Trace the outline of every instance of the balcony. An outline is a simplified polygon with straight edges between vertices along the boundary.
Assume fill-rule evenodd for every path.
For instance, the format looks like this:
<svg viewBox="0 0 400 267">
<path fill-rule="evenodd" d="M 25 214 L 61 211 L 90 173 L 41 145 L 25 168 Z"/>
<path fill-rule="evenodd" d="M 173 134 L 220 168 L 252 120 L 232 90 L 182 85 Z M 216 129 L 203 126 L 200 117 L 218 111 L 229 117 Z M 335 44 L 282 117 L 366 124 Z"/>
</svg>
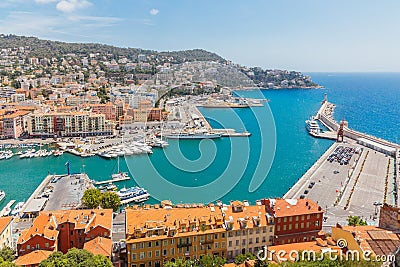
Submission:
<svg viewBox="0 0 400 267">
<path fill-rule="evenodd" d="M 214 242 L 213 238 L 212 240 L 205 240 L 200 242 L 201 244 L 202 245 L 211 244 L 215 243 Z"/>
<path fill-rule="evenodd" d="M 190 242 L 185 242 L 183 243 L 178 243 L 177 246 L 179 248 L 192 246 L 192 243 Z"/>
</svg>

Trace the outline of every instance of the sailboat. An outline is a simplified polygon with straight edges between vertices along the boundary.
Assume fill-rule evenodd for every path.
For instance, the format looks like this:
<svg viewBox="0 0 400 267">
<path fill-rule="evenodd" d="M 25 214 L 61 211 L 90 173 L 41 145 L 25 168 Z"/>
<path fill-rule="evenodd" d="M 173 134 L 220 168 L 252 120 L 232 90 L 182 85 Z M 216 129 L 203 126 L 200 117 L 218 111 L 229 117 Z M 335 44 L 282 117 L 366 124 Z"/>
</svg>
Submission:
<svg viewBox="0 0 400 267">
<path fill-rule="evenodd" d="M 112 174 L 112 180 L 126 180 L 130 179 L 130 178 L 127 172 L 121 172 L 120 169 L 120 158 L 118 155 L 117 160 L 118 168 L 118 172 L 114 174 Z"/>
</svg>

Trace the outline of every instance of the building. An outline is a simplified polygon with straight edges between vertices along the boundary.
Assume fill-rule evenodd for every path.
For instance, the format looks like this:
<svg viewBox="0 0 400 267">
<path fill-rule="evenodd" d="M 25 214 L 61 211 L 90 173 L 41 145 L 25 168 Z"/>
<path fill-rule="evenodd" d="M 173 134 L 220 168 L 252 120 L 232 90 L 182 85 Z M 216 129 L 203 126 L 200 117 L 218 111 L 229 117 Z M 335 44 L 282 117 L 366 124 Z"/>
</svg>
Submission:
<svg viewBox="0 0 400 267">
<path fill-rule="evenodd" d="M 379 227 L 386 229 L 396 230 L 400 230 L 400 208 L 396 207 L 394 207 L 385 203 L 380 210 L 379 225 Z"/>
<path fill-rule="evenodd" d="M 15 263 L 18 266 L 31 267 L 35 267 L 39 266 L 40 262 L 47 259 L 53 252 L 52 251 L 42 250 L 36 250 L 22 256 L 18 257 Z"/>
<path fill-rule="evenodd" d="M 194 206 L 178 208 L 163 209 L 156 205 L 152 208 L 126 208 L 126 241 L 128 262 L 128 266 L 133 267 L 161 267 L 165 261 L 172 261 L 177 258 L 196 259 L 205 254 L 211 254 L 226 257 L 226 241 L 227 241 L 222 214 L 219 208 L 213 207 Z"/>
<path fill-rule="evenodd" d="M 17 242 L 17 249 L 18 257 L 37 250 L 58 251 L 65 253 L 71 248 L 84 248 L 85 243 L 98 237 L 107 238 L 111 239 L 112 233 L 112 210 L 106 209 L 100 210 L 67 210 L 49 211 L 41 212 L 38 217 L 34 220 L 30 228 L 23 230 Z"/>
<path fill-rule="evenodd" d="M 112 248 L 112 240 L 109 238 L 104 238 L 100 236 L 97 237 L 85 243 L 83 249 L 87 250 L 95 255 L 102 255 L 108 258 L 111 258 Z"/>
<path fill-rule="evenodd" d="M 323 209 L 310 199 L 265 199 L 263 202 L 267 213 L 274 218 L 274 233 L 275 237 L 273 243 L 275 245 L 281 245 L 290 243 L 294 243 L 312 241 L 318 237 L 318 232 L 322 229 Z"/>
<path fill-rule="evenodd" d="M 12 237 L 12 217 L 0 217 L 0 249 L 4 247 L 8 247 L 13 248 Z"/>
<path fill-rule="evenodd" d="M 92 112 L 96 114 L 104 114 L 106 120 L 116 121 L 117 120 L 116 113 L 117 115 L 116 108 L 111 102 L 109 102 L 105 104 L 93 104 L 89 105 L 91 109 Z"/>
<path fill-rule="evenodd" d="M 43 136 L 50 136 L 52 137 L 56 135 L 60 137 L 69 136 L 81 136 L 83 137 L 88 136 L 111 135 L 114 133 L 115 125 L 113 122 L 105 120 L 105 114 L 97 114 L 89 112 L 74 112 L 66 113 L 53 112 L 49 113 L 32 113 L 26 117 L 26 121 L 27 131 L 30 136 L 38 137 Z"/>
<path fill-rule="evenodd" d="M 235 258 L 238 255 L 249 252 L 255 254 L 265 246 L 269 246 L 273 244 L 274 230 L 274 218 L 265 212 L 265 207 L 259 203 L 261 205 L 246 205 L 240 201 L 233 201 L 229 207 L 221 207 L 222 213 L 224 217 L 224 222 L 227 233 L 227 259 Z"/>
<path fill-rule="evenodd" d="M 332 238 L 336 241 L 345 239 L 346 249 L 358 252 L 361 258 L 364 252 L 369 252 L 372 258 L 378 256 L 382 259 L 386 259 L 385 266 L 398 266 L 396 265 L 391 265 L 395 260 L 395 255 L 399 254 L 400 240 L 398 232 L 384 229 L 376 226 L 343 226 L 337 225 L 336 227 L 332 227 Z"/>
<path fill-rule="evenodd" d="M 19 138 L 22 134 L 24 131 L 24 117 L 30 112 L 26 111 L 17 111 L 10 114 L 5 115 L 0 117 L 0 119 L 2 122 L 0 128 L 0 136 L 5 139 Z"/>
</svg>

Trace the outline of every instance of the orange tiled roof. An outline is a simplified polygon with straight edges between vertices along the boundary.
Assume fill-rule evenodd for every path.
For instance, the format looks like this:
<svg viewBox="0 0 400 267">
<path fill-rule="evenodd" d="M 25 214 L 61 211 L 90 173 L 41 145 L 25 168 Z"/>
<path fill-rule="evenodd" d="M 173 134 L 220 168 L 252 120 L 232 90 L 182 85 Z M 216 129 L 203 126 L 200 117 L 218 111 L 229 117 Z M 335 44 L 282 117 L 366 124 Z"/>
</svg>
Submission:
<svg viewBox="0 0 400 267">
<path fill-rule="evenodd" d="M 313 201 L 309 199 L 274 199 L 269 201 L 275 201 L 274 207 L 273 209 L 275 212 L 275 217 L 283 217 L 297 215 L 304 215 L 316 213 L 323 213 L 323 211 L 321 207 Z"/>
<path fill-rule="evenodd" d="M 41 213 L 33 222 L 33 223 L 30 228 L 28 228 L 22 231 L 21 234 L 18 239 L 17 243 L 22 244 L 20 243 L 24 243 L 32 237 L 36 235 L 39 235 L 51 240 L 55 240 L 58 236 L 59 232 L 56 230 L 57 226 L 57 224 L 54 217 L 43 213 Z"/>
<path fill-rule="evenodd" d="M 10 216 L 6 217 L 0 217 L 0 233 L 2 233 L 8 225 L 9 225 L 13 218 Z"/>
<path fill-rule="evenodd" d="M 243 228 L 243 222 L 245 222 L 246 228 L 253 228 L 258 221 L 259 225 L 258 226 L 267 226 L 267 221 L 265 209 L 264 205 L 252 205 L 250 206 L 241 206 L 243 207 L 242 211 L 238 212 L 234 212 L 233 208 L 232 206 L 224 208 L 223 208 L 225 215 L 225 219 L 229 224 L 229 222 L 233 223 L 233 230 Z M 232 202 L 232 205 L 238 204 L 239 203 Z"/>
<path fill-rule="evenodd" d="M 36 250 L 29 253 L 19 257 L 18 258 L 15 263 L 16 265 L 21 266 L 27 266 L 36 265 L 40 263 L 42 261 L 46 259 L 53 253 L 52 251 L 42 250 Z"/>
<path fill-rule="evenodd" d="M 23 116 L 31 112 L 28 111 L 18 111 L 11 114 L 7 115 L 6 115 L 2 118 L 6 119 L 17 118 L 15 117 Z"/>
<path fill-rule="evenodd" d="M 104 256 L 109 257 L 111 256 L 112 244 L 112 240 L 108 238 L 100 237 L 96 237 L 96 238 L 89 241 L 84 244 L 84 249 L 94 254 L 94 255 L 98 255 L 99 254 Z"/>
<path fill-rule="evenodd" d="M 283 258 L 289 259 L 289 253 L 292 251 L 296 251 L 298 252 L 307 250 L 308 251 L 314 251 L 318 253 L 319 253 L 324 249 L 329 249 L 329 248 L 338 252 L 340 251 L 339 247 L 330 245 L 325 242 L 309 241 L 311 242 L 303 242 L 286 244 L 282 245 L 268 246 L 268 251 L 273 251 L 276 253 L 282 250 L 286 252 L 286 254 L 283 254 L 279 256 Z M 323 242 L 323 246 L 321 245 Z"/>
<path fill-rule="evenodd" d="M 135 229 L 140 229 L 143 231 L 156 227 L 163 227 L 173 229 L 177 229 L 183 225 L 188 229 L 190 224 L 194 224 L 197 228 L 202 222 L 209 226 L 212 225 L 217 225 L 217 221 L 222 222 L 222 215 L 218 207 L 195 207 L 183 208 L 160 209 L 151 208 L 147 209 L 138 209 L 126 208 L 126 232 L 129 236 L 134 233 Z M 188 232 L 184 233 L 188 235 Z"/>
</svg>

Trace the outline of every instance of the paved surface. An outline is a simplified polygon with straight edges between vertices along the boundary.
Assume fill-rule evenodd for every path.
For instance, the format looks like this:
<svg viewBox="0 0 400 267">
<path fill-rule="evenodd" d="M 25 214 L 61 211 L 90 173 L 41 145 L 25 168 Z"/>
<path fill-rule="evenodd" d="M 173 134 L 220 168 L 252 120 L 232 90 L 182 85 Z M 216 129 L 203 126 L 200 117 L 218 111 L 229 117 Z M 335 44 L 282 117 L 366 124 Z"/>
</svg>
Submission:
<svg viewBox="0 0 400 267">
<path fill-rule="evenodd" d="M 377 225 L 378 209 L 374 203 L 383 203 L 386 191 L 386 202 L 390 204 L 394 204 L 393 183 L 394 175 L 393 171 L 394 167 L 394 159 L 374 150 L 359 145 L 354 143 L 341 144 L 335 143 L 298 182 L 285 196 L 285 198 L 297 198 L 303 195 L 317 202 L 325 210 L 324 227 L 327 228 L 338 223 L 343 225 L 347 225 L 347 219 L 349 215 L 356 215 L 361 217 L 367 221 L 370 225 Z M 327 160 L 327 156 L 339 145 L 358 147 L 363 147 L 363 152 L 359 155 L 354 155 L 348 165 L 341 165 L 335 161 L 331 163 Z M 310 182 L 316 182 L 313 187 L 309 188 Z M 388 173 L 387 180 L 388 187 L 385 191 L 386 177 Z M 305 190 L 310 191 L 305 194 Z M 388 170 L 388 162 L 389 164 L 389 173 Z"/>
<path fill-rule="evenodd" d="M 113 243 L 119 242 L 120 240 L 125 239 L 125 212 L 121 212 L 123 213 L 119 213 L 114 217 L 113 222 L 113 226 L 112 239 Z"/>
<path fill-rule="evenodd" d="M 54 183 L 50 183 L 54 188 L 52 193 L 50 194 L 49 199 L 46 206 L 45 206 L 44 210 L 64 210 L 73 209 L 77 207 L 80 203 L 80 199 L 82 198 L 83 194 L 86 189 L 92 187 L 86 174 L 81 174 L 77 175 L 64 176 Z"/>
</svg>

